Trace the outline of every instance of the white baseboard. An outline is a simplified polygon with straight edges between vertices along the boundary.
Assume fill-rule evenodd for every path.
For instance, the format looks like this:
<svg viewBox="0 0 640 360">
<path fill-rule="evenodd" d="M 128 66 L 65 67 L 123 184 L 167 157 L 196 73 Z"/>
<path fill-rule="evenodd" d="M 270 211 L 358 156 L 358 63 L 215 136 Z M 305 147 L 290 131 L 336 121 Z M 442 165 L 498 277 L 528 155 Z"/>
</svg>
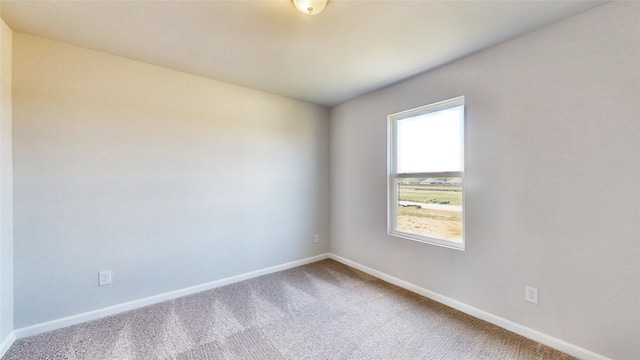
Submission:
<svg viewBox="0 0 640 360">
<path fill-rule="evenodd" d="M 199 285 L 149 297 L 55 320 L 30 326 L 15 330 L 0 343 L 0 358 L 4 355 L 15 341 L 22 338 L 74 325 L 165 301 L 170 300 L 227 285 L 260 276 L 297 267 L 329 258 L 364 272 L 400 287 L 426 297 L 475 317 L 496 325 L 520 335 L 584 360 L 612 360 L 606 357 L 532 329 L 447 297 L 347 259 L 334 254 L 328 253 L 230 277 Z"/>
<path fill-rule="evenodd" d="M 131 310 L 193 294 L 264 275 L 297 267 L 329 258 L 329 253 L 307 258 L 271 267 L 214 281 L 199 285 L 153 296 L 88 312 L 33 325 L 15 330 L 12 334 L 14 341 L 26 337 L 74 325 Z"/>
<path fill-rule="evenodd" d="M 16 339 L 16 335 L 14 331 L 12 331 L 7 337 L 0 342 L 0 358 L 4 356 Z"/>
<path fill-rule="evenodd" d="M 583 360 L 612 360 L 606 357 L 532 329 L 458 301 L 394 277 L 334 254 L 330 253 L 329 258 L 395 285 L 428 298 L 480 319 L 488 322 L 510 331 L 558 350 Z"/>
</svg>

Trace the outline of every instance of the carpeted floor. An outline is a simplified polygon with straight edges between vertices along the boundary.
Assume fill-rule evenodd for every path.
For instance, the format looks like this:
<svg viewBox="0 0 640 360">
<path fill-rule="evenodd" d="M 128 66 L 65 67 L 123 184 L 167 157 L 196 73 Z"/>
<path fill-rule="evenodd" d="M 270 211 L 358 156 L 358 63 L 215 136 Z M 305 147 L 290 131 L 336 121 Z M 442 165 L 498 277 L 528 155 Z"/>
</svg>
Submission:
<svg viewBox="0 0 640 360">
<path fill-rule="evenodd" d="M 324 261 L 260 277 L 208 291 L 16 341 L 2 360 L 27 359 L 146 359 L 435 359 L 574 359 L 567 355 L 478 319 L 400 288 L 331 260 Z"/>
</svg>

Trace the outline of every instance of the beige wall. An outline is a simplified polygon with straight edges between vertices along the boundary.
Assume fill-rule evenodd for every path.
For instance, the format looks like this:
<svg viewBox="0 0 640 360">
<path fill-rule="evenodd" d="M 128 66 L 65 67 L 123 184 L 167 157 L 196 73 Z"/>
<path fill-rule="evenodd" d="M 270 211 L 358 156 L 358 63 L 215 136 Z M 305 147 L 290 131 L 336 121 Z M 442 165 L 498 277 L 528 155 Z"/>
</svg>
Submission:
<svg viewBox="0 0 640 360">
<path fill-rule="evenodd" d="M 13 329 L 13 305 L 14 301 L 13 294 L 13 184 L 12 151 L 12 30 L 0 19 L 0 344 L 10 335 Z M 3 349 L 0 346 L 0 354 Z"/>
<path fill-rule="evenodd" d="M 640 222 L 640 71 L 640 3 L 616 1 L 395 85 L 339 105 L 331 110 L 331 252 L 340 256 L 505 319 L 613 359 L 640 359 L 640 244 L 637 227 Z M 466 252 L 386 236 L 386 203 L 387 115 L 462 95 L 466 96 L 466 213 Z M 524 302 L 524 285 L 539 287 L 540 305 Z"/>
<path fill-rule="evenodd" d="M 328 252 L 328 109 L 318 106 L 23 34 L 14 34 L 14 87 L 15 263 L 15 327 L 20 328 L 314 256 Z M 113 286 L 97 287 L 97 271 L 113 270 Z M 319 245 L 312 242 L 316 232 L 322 237 Z"/>
</svg>

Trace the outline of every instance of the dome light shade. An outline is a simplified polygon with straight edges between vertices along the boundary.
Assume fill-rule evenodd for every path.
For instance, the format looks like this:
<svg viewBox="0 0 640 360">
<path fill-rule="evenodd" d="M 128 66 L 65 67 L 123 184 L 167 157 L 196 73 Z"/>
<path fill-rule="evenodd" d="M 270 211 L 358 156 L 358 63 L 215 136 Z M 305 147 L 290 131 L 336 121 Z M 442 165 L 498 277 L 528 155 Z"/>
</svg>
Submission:
<svg viewBox="0 0 640 360">
<path fill-rule="evenodd" d="M 301 12 L 308 15 L 315 15 L 321 12 L 327 4 L 327 0 L 292 0 L 297 9 Z"/>
</svg>

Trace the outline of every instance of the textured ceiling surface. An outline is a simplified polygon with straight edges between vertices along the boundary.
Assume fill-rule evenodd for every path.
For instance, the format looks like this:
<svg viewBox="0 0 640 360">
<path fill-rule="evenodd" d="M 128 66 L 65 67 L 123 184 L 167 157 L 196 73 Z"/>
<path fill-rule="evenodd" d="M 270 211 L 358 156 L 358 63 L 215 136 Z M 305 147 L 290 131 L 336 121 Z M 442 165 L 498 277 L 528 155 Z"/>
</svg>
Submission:
<svg viewBox="0 0 640 360">
<path fill-rule="evenodd" d="M 336 104 L 463 57 L 472 53 L 580 13 L 603 3 L 599 1 L 365 1 L 331 0 L 321 14 L 310 16 L 299 13 L 289 0 L 222 1 L 23 1 L 1 0 L 1 16 L 14 31 L 27 33 L 201 76 L 328 106 Z"/>
</svg>

